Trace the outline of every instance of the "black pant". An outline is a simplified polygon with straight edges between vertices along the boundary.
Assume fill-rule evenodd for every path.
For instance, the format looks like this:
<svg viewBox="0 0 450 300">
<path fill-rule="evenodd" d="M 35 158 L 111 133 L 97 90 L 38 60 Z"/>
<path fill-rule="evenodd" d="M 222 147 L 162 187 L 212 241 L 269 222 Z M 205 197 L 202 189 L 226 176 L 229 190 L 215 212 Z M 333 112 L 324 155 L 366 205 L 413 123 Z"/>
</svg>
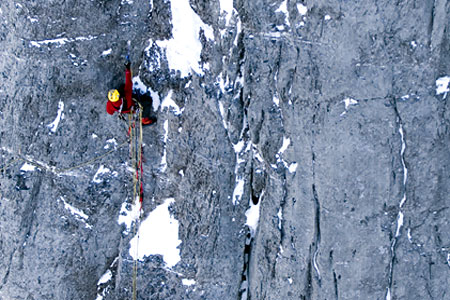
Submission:
<svg viewBox="0 0 450 300">
<path fill-rule="evenodd" d="M 149 118 L 151 117 L 152 105 L 152 99 L 150 95 L 148 94 L 142 94 L 138 91 L 133 91 L 132 97 L 143 107 L 143 112 L 142 117 L 145 118 Z"/>
</svg>

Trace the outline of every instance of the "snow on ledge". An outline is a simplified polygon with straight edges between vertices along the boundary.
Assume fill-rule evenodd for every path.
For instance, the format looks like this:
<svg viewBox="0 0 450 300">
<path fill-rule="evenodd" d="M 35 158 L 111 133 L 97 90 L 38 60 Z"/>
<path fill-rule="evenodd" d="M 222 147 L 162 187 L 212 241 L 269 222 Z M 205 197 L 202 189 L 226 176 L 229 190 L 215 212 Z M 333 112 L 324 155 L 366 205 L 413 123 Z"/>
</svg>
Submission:
<svg viewBox="0 0 450 300">
<path fill-rule="evenodd" d="M 191 286 L 196 284 L 196 281 L 193 279 L 182 279 L 182 284 L 186 286 Z"/>
<path fill-rule="evenodd" d="M 441 77 L 436 80 L 436 93 L 437 95 L 444 94 L 443 99 L 445 99 L 447 95 L 448 92 L 450 92 L 450 87 L 449 89 L 450 81 L 450 76 L 443 76 L 445 77 Z"/>
<path fill-rule="evenodd" d="M 164 110 L 164 108 L 167 108 L 167 110 L 171 111 L 176 115 L 181 115 L 185 108 L 181 109 L 179 107 L 172 98 L 173 92 L 173 90 L 170 90 L 168 94 L 164 99 L 161 104 L 161 110 Z"/>
<path fill-rule="evenodd" d="M 58 46 L 59 47 L 68 43 L 71 43 L 81 41 L 90 41 L 99 37 L 90 35 L 86 37 L 80 36 L 82 37 L 68 38 L 60 38 L 50 39 L 38 41 L 30 41 L 31 46 L 40 48 L 42 45 L 46 45 L 57 44 Z"/>
<path fill-rule="evenodd" d="M 97 284 L 98 285 L 100 285 L 106 283 L 111 280 L 112 276 L 112 272 L 108 269 L 101 277 L 98 281 Z"/>
<path fill-rule="evenodd" d="M 89 219 L 88 218 L 88 216 L 82 211 L 76 208 L 69 204 L 64 201 L 64 203 L 65 209 L 69 210 L 71 213 L 71 214 L 79 217 L 85 220 Z"/>
<path fill-rule="evenodd" d="M 174 266 L 181 260 L 180 255 L 180 249 L 177 249 L 181 242 L 178 237 L 179 222 L 170 213 L 169 206 L 175 202 L 175 198 L 168 198 L 160 205 L 153 210 L 146 219 L 142 222 L 137 234 L 130 242 L 130 246 L 129 255 L 135 259 L 142 260 L 144 257 L 152 255 L 162 255 L 164 261 L 170 269 Z"/>
<path fill-rule="evenodd" d="M 62 118 L 63 120 L 64 118 L 64 112 L 63 114 L 64 107 L 64 103 L 61 99 L 58 104 L 58 110 L 57 115 L 55 119 L 52 123 L 48 124 L 47 126 L 51 132 L 55 133 Z"/>
<path fill-rule="evenodd" d="M 25 172 L 31 172 L 36 170 L 36 166 L 33 165 L 28 163 L 25 163 L 20 169 L 20 171 Z"/>
<path fill-rule="evenodd" d="M 102 165 L 101 165 L 94 176 L 92 181 L 97 184 L 102 182 L 102 178 L 101 180 L 102 175 L 103 175 L 110 172 L 110 169 L 105 167 Z"/>
<path fill-rule="evenodd" d="M 102 52 L 101 56 L 104 56 L 102 57 L 110 55 L 112 52 L 112 48 L 110 48 Z"/>
<path fill-rule="evenodd" d="M 65 209 L 69 210 L 71 214 L 75 216 L 76 218 L 77 219 L 82 222 L 85 223 L 85 227 L 89 229 L 93 229 L 91 225 L 87 223 L 89 216 L 79 209 L 67 203 L 63 197 L 60 197 L 60 200 L 63 201 Z"/>
</svg>

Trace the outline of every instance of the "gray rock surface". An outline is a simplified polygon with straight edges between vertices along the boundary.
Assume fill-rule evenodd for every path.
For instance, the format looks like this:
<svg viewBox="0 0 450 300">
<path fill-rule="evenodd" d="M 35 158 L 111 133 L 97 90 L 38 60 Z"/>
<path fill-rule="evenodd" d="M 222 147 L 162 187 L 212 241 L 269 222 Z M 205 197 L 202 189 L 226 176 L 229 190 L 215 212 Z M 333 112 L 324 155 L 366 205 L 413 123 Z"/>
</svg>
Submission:
<svg viewBox="0 0 450 300">
<path fill-rule="evenodd" d="M 450 299 L 450 151 L 450 123 L 449 94 L 436 92 L 436 80 L 450 75 L 450 2 L 445 0 L 416 1 L 260 0 L 209 1 L 191 0 L 189 5 L 205 25 L 198 35 L 202 47 L 198 70 L 186 75 L 172 68 L 168 52 L 160 45 L 174 36 L 173 4 L 187 1 L 162 0 L 106 1 L 20 1 L 4 0 L 0 2 L 0 168 L 0 299 L 132 299 L 134 262 L 129 251 L 138 226 L 136 221 L 130 230 L 117 219 L 133 201 L 133 184 L 127 137 L 127 123 L 105 113 L 106 91 L 123 82 L 123 63 L 130 40 L 133 72 L 154 92 L 155 104 L 171 98 L 181 111 L 161 105 L 152 113 L 159 118 L 157 124 L 144 128 L 144 197 L 142 222 L 169 197 L 175 200 L 168 210 L 178 222 L 180 261 L 170 268 L 163 255 L 147 255 L 137 263 L 137 299 Z M 247 226 L 249 212 L 259 211 L 258 227 Z M 233 4 L 234 10 L 226 14 L 226 4 Z M 100 280 L 104 274 L 111 274 L 111 280 Z M 214 30 L 210 38 L 207 27 Z"/>
</svg>

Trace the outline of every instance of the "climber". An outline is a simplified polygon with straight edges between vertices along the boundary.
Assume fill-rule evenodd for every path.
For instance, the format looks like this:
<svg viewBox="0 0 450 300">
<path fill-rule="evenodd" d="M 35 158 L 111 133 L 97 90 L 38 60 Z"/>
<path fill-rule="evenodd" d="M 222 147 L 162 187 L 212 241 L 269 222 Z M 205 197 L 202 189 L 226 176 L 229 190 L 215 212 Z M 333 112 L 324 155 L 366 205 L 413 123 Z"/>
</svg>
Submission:
<svg viewBox="0 0 450 300">
<path fill-rule="evenodd" d="M 121 114 L 131 113 L 133 108 L 136 106 L 135 100 L 143 107 L 142 120 L 142 125 L 150 125 L 155 123 L 157 119 L 155 117 L 151 117 L 150 115 L 152 104 L 152 100 L 151 96 L 147 94 L 143 94 L 138 91 L 133 91 L 131 76 L 131 68 L 130 70 L 131 63 L 128 58 L 125 64 L 125 84 L 123 84 L 117 89 L 113 89 L 108 92 L 108 100 L 106 106 L 106 110 L 108 114 L 112 115 L 116 112 L 119 112 Z"/>
</svg>

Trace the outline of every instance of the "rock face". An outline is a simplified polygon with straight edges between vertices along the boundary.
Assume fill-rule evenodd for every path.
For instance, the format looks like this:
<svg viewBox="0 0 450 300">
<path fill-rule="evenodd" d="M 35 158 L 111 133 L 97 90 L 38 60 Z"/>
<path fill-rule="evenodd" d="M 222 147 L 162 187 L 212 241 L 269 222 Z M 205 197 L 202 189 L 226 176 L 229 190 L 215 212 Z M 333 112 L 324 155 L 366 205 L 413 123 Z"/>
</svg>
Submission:
<svg viewBox="0 0 450 300">
<path fill-rule="evenodd" d="M 132 299 L 134 274 L 138 299 L 448 299 L 450 295 L 450 175 L 450 111 L 448 101 L 450 74 L 450 2 L 445 0 L 421 1 L 254 0 L 202 1 L 198 0 L 24 1 L 3 0 L 0 4 L 0 72 L 0 156 L 0 299 Z M 134 166 L 130 159 L 127 123 L 105 113 L 106 91 L 124 81 L 123 61 L 129 51 L 134 74 L 151 93 L 157 124 L 143 128 L 144 158 L 144 197 L 141 221 L 119 222 L 132 214 Z M 172 258 L 157 246 L 169 238 L 169 234 L 150 240 L 151 235 L 172 227 L 176 242 L 171 247 Z M 145 231 L 146 222 L 156 222 L 158 210 L 170 216 L 168 225 Z M 143 245 L 139 261 L 133 260 L 133 237 Z"/>
</svg>

